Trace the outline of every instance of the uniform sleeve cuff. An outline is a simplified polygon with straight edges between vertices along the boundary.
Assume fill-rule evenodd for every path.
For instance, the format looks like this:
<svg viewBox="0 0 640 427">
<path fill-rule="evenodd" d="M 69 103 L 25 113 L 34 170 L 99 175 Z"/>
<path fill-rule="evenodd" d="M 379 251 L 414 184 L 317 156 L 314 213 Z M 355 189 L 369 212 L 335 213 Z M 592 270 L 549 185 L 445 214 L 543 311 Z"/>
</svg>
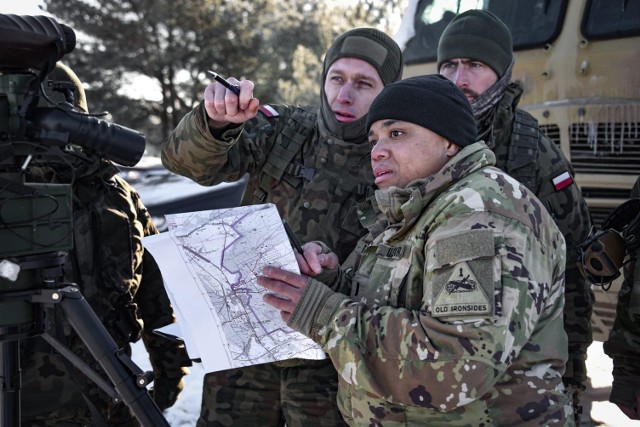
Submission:
<svg viewBox="0 0 640 427">
<path fill-rule="evenodd" d="M 204 100 L 198 106 L 199 111 L 196 115 L 196 125 L 202 135 L 208 137 L 213 137 L 213 139 L 231 144 L 236 141 L 244 128 L 244 124 L 230 124 L 222 128 L 212 128 L 209 123 L 209 118 L 204 107 Z"/>
<path fill-rule="evenodd" d="M 324 284 L 313 278 L 308 278 L 307 285 L 294 311 L 289 319 L 288 324 L 291 328 L 313 339 L 316 339 L 316 332 L 321 327 L 326 325 L 331 314 L 343 299 L 348 299 L 345 295 L 338 294 L 334 292 Z"/>
</svg>

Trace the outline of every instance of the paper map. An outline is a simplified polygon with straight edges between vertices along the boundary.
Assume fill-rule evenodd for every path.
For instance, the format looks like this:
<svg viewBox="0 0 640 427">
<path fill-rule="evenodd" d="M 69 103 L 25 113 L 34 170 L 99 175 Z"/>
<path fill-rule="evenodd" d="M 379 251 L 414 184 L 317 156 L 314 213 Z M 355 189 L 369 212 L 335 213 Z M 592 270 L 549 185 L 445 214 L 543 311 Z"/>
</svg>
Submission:
<svg viewBox="0 0 640 427">
<path fill-rule="evenodd" d="M 255 282 L 265 265 L 276 265 L 290 271 L 299 272 L 295 257 L 275 205 L 264 204 L 235 208 L 166 215 L 170 231 L 144 238 L 143 242 L 160 267 L 170 299 L 174 308 L 187 350 L 192 359 L 200 358 L 206 372 L 295 358 L 322 359 L 325 355 L 316 343 L 286 326 L 277 310 L 263 302 L 264 289 Z"/>
</svg>

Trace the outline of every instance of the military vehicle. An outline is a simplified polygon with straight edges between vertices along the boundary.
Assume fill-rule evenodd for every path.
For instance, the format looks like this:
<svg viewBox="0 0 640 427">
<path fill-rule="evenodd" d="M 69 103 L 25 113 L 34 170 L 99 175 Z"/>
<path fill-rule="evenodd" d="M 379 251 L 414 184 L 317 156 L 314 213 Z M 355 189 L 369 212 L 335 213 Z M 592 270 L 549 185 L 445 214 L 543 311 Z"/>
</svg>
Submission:
<svg viewBox="0 0 640 427">
<path fill-rule="evenodd" d="M 630 190 L 640 171 L 640 0 L 410 0 L 395 40 L 402 46 L 406 65 L 404 77 L 436 72 L 437 44 L 442 31 L 455 15 L 469 9 L 486 9 L 500 17 L 512 31 L 515 56 L 513 79 L 523 83 L 524 91 L 519 106 L 537 118 L 541 128 L 563 151 L 571 162 L 579 185 L 587 201 L 595 224 L 599 225 L 612 209 L 629 198 Z M 615 283 L 608 292 L 595 288 L 597 302 L 594 308 L 594 339 L 604 341 L 612 325 L 619 283 Z"/>
</svg>

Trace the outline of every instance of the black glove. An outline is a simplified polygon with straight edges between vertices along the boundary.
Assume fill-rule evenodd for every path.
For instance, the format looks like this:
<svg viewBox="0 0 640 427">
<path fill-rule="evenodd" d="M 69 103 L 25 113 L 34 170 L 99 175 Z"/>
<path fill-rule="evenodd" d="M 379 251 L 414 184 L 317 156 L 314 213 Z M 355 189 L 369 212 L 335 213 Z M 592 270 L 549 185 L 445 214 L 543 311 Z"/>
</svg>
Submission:
<svg viewBox="0 0 640 427">
<path fill-rule="evenodd" d="M 159 409 L 163 411 L 174 405 L 177 400 L 180 393 L 185 386 L 183 377 L 169 377 L 161 375 L 154 379 L 153 387 L 151 390 L 151 395 Z"/>
</svg>

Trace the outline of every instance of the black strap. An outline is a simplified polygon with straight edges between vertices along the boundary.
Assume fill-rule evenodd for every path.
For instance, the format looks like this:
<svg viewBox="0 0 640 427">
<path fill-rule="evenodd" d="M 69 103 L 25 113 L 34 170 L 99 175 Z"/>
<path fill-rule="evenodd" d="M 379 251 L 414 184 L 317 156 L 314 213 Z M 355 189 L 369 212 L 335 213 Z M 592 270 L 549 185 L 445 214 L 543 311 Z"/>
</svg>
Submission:
<svg viewBox="0 0 640 427">
<path fill-rule="evenodd" d="M 516 108 L 513 124 L 511 142 L 506 167 L 506 171 L 532 191 L 535 189 L 536 163 L 537 154 L 540 137 L 540 133 L 537 120 L 529 114 Z"/>
<path fill-rule="evenodd" d="M 625 241 L 628 251 L 632 251 L 640 246 L 640 198 L 634 198 L 624 202 L 614 209 L 603 222 L 602 230 L 612 229 L 620 232 Z"/>
<path fill-rule="evenodd" d="M 25 185 L 20 182 L 16 182 L 15 180 L 10 180 L 0 177 L 0 189 L 4 190 L 8 190 L 13 193 L 24 196 L 33 196 L 37 194 L 37 190 L 35 188 Z"/>
</svg>

